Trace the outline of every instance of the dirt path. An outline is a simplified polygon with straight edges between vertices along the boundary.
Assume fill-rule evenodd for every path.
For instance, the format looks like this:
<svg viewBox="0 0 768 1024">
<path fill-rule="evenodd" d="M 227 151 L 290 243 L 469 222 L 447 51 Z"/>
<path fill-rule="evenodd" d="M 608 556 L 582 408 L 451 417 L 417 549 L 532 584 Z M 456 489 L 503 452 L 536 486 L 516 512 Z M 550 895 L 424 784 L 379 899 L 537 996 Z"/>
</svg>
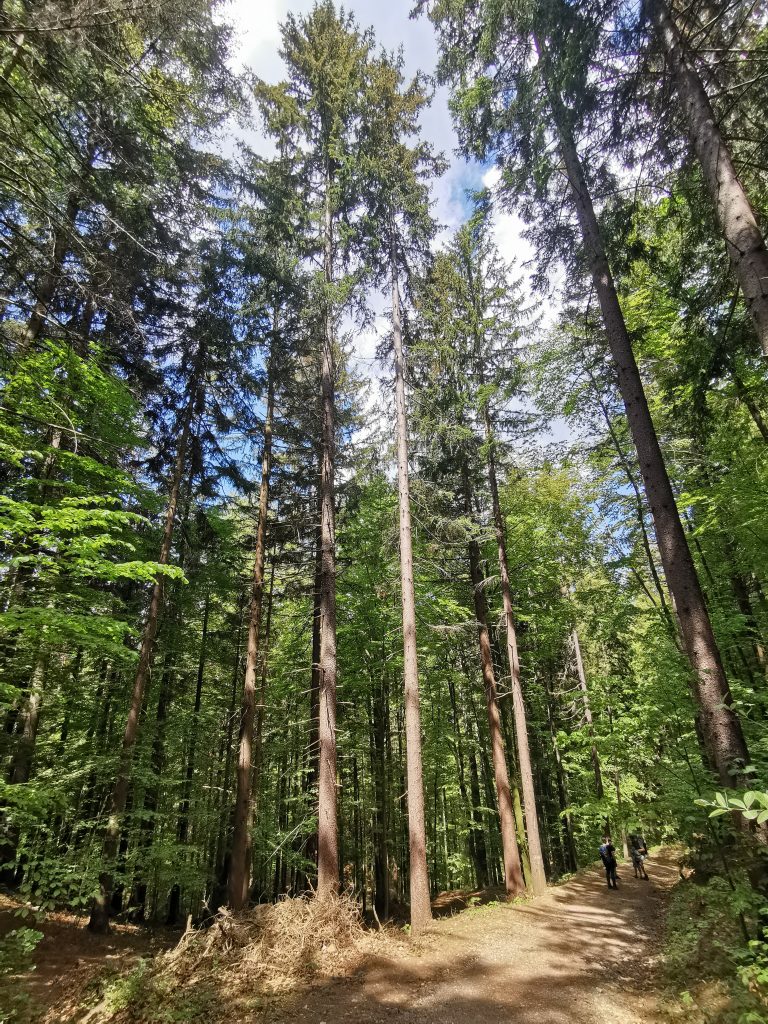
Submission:
<svg viewBox="0 0 768 1024">
<path fill-rule="evenodd" d="M 679 876 L 672 858 L 660 856 L 649 862 L 650 882 L 635 880 L 629 864 L 620 868 L 619 890 L 608 891 L 602 869 L 594 869 L 522 906 L 488 906 L 436 922 L 408 959 L 376 959 L 353 977 L 319 984 L 300 995 L 291 1010 L 275 1011 L 272 1021 L 336 1024 L 346 1021 L 358 1024 L 473 1024 L 507 1022 L 518 1024 L 626 1024 L 659 1019 L 654 991 L 653 966 L 660 947 L 665 897 Z"/>
</svg>

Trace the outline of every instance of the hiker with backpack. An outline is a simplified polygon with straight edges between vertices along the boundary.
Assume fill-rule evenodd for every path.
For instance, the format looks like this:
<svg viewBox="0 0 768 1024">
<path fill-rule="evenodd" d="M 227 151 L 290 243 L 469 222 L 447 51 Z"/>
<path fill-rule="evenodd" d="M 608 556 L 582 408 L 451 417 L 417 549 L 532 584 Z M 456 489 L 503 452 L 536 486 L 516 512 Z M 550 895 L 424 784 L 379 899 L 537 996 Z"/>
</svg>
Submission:
<svg viewBox="0 0 768 1024">
<path fill-rule="evenodd" d="M 617 880 L 617 862 L 614 847 L 609 836 L 603 836 L 603 843 L 599 848 L 599 854 L 605 868 L 608 888 L 618 889 Z"/>
</svg>

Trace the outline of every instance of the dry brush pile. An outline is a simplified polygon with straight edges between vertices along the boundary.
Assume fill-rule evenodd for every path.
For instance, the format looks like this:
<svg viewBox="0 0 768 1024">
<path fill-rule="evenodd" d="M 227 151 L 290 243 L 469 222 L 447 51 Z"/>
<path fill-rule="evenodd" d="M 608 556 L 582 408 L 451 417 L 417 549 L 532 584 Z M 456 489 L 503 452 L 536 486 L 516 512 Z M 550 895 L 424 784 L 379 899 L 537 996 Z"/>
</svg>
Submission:
<svg viewBox="0 0 768 1024">
<path fill-rule="evenodd" d="M 312 979 L 346 976 L 358 969 L 369 955 L 403 956 L 411 949 L 409 940 L 393 927 L 374 931 L 366 929 L 354 900 L 345 894 L 320 900 L 308 896 L 282 899 L 276 903 L 260 905 L 237 915 L 223 908 L 208 929 L 188 929 L 175 947 L 149 961 L 142 961 L 134 971 L 107 984 L 100 1002 L 78 1020 L 85 1024 L 144 1022 L 158 1024 L 204 1015 L 209 1022 L 221 1015 L 231 1020 L 248 1015 L 250 1019 L 273 1000 L 289 994 Z"/>
</svg>

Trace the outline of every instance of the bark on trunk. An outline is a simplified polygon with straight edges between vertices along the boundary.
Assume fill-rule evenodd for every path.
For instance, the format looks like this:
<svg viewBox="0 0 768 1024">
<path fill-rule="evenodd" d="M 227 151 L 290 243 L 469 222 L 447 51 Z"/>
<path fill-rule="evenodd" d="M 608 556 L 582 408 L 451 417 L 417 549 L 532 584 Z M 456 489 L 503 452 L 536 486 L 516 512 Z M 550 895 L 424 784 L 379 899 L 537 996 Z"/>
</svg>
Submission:
<svg viewBox="0 0 768 1024">
<path fill-rule="evenodd" d="M 541 845 L 527 727 L 527 719 L 522 688 L 519 657 L 510 583 L 504 522 L 499 497 L 494 448 L 494 437 L 488 405 L 484 409 L 488 472 L 497 545 L 506 634 L 516 744 L 523 798 L 523 803 L 530 868 L 529 886 L 534 894 L 540 894 L 546 890 L 546 878 Z"/>
<path fill-rule="evenodd" d="M 423 781 L 415 600 L 408 463 L 408 433 L 405 394 L 405 375 L 399 290 L 394 246 L 391 258 L 391 278 L 397 426 L 399 533 L 403 633 L 404 665 L 404 696 L 405 712 L 409 846 L 410 915 L 412 931 L 416 933 L 425 928 L 432 919 L 429 876 L 427 867 Z"/>
<path fill-rule="evenodd" d="M 506 895 L 510 900 L 525 890 L 515 830 L 514 813 L 497 699 L 497 690 L 492 661 L 492 655 L 487 625 L 487 610 L 480 564 L 480 552 L 478 542 L 472 538 L 469 544 L 469 559 L 479 643 L 480 657 L 486 700 L 493 766 L 499 813 Z M 465 493 L 467 514 L 471 514 L 471 499 L 468 489 Z"/>
<path fill-rule="evenodd" d="M 575 628 L 571 631 L 571 639 L 579 684 L 582 695 L 584 717 L 590 737 L 594 735 L 594 727 L 587 683 L 583 662 L 578 634 Z M 604 788 L 600 758 L 594 741 L 591 746 L 591 757 L 595 779 L 596 795 L 601 800 L 604 795 Z"/>
<path fill-rule="evenodd" d="M 732 708 L 732 699 L 700 584 L 684 532 L 635 359 L 607 257 L 600 228 L 570 126 L 567 111 L 548 79 L 547 54 L 536 39 L 562 156 L 608 338 L 652 516 L 666 581 L 673 598 L 687 655 L 693 670 L 693 693 L 698 706 L 708 754 L 723 786 L 732 786 L 739 779 L 740 767 L 748 762 L 748 753 L 740 722 Z"/>
<path fill-rule="evenodd" d="M 732 365 L 729 360 L 728 365 L 730 374 L 739 401 L 744 404 L 748 411 L 764 442 L 768 445 L 768 424 L 746 385 Z"/>
<path fill-rule="evenodd" d="M 317 898 L 322 899 L 338 892 L 339 884 L 336 781 L 337 769 L 336 732 L 336 689 L 337 667 L 336 634 L 335 471 L 335 394 L 334 327 L 330 299 L 326 298 L 321 354 L 321 410 L 322 422 L 320 479 L 319 483 L 321 552 L 319 600 L 320 608 L 319 719 L 318 840 L 318 877 Z M 331 172 L 327 165 L 325 186 L 324 235 L 324 277 L 327 288 L 333 284 L 333 224 L 331 202 Z"/>
<path fill-rule="evenodd" d="M 321 635 L 320 631 L 321 619 L 320 597 L 321 585 L 322 554 L 320 528 L 321 508 L 318 489 L 318 496 L 313 589 L 313 610 L 308 749 L 308 765 L 305 783 L 305 790 L 309 805 L 316 805 L 318 797 L 317 792 L 319 773 L 320 744 L 319 733 L 320 663 Z M 313 877 L 316 882 L 318 853 L 318 834 L 316 826 L 314 831 L 308 836 L 306 846 L 306 858 L 314 867 Z M 307 889 L 311 888 L 310 879 L 308 875 Z M 318 481 L 321 467 L 319 463 L 318 468 Z"/>
<path fill-rule="evenodd" d="M 159 575 L 153 587 L 140 647 L 139 656 L 123 738 L 117 776 L 113 787 L 110 804 L 110 815 L 105 834 L 102 853 L 103 868 L 99 876 L 100 890 L 92 905 L 88 927 L 92 932 L 105 933 L 109 930 L 109 913 L 113 882 L 113 862 L 119 847 L 122 814 L 125 810 L 130 781 L 131 767 L 145 691 L 151 668 L 163 594 L 163 576 Z M 173 469 L 158 563 L 165 566 L 169 563 L 178 501 L 193 413 L 196 402 L 201 364 L 200 358 L 191 382 Z"/>
<path fill-rule="evenodd" d="M 20 734 L 19 742 L 13 758 L 9 779 L 10 784 L 28 783 L 30 777 L 36 743 L 48 666 L 49 653 L 45 647 L 37 654 L 28 692 L 24 706 L 15 727 Z"/>
<path fill-rule="evenodd" d="M 649 13 L 666 58 L 687 122 L 689 135 L 702 169 L 705 184 L 714 207 L 719 228 L 724 238 L 731 264 L 745 298 L 763 353 L 768 356 L 768 250 L 751 205 L 736 171 L 730 151 L 720 131 L 715 114 L 702 81 L 689 59 L 680 33 L 665 0 L 647 0 Z"/>
<path fill-rule="evenodd" d="M 199 718 L 201 709 L 202 693 L 207 653 L 207 642 L 210 605 L 210 594 L 206 593 L 204 608 L 201 639 L 189 742 L 187 751 L 185 773 L 177 829 L 177 840 L 182 852 L 188 843 L 192 786 L 196 756 Z M 181 901 L 181 884 L 177 883 L 172 887 L 166 920 L 166 926 L 176 925 L 179 916 Z"/>
<path fill-rule="evenodd" d="M 50 306 L 56 295 L 63 271 L 65 259 L 71 247 L 72 235 L 80 208 L 81 194 L 79 189 L 75 188 L 69 193 L 62 221 L 54 231 L 53 250 L 49 267 L 38 281 L 35 288 L 35 302 L 23 336 L 21 347 L 23 352 L 29 349 L 39 335 L 45 324 Z M 89 141 L 83 159 L 80 177 L 81 181 L 90 172 L 94 159 L 96 147 L 94 141 Z"/>
<path fill-rule="evenodd" d="M 238 603 L 236 645 L 227 718 L 225 724 L 226 734 L 223 740 L 224 746 L 224 765 L 222 775 L 222 791 L 219 809 L 219 825 L 213 864 L 215 875 L 212 900 L 212 908 L 215 913 L 226 900 L 231 846 L 230 828 L 233 805 L 230 801 L 230 783 L 233 752 L 234 722 L 235 724 L 239 673 L 241 660 L 241 651 L 246 595 L 242 594 Z M 221 747 L 218 759 L 221 760 Z"/>
<path fill-rule="evenodd" d="M 259 650 L 263 602 L 267 520 L 272 454 L 272 440 L 274 397 L 273 373 L 271 365 L 268 369 L 268 388 L 259 501 L 259 513 L 254 558 L 242 706 L 233 833 L 228 897 L 230 907 L 236 911 L 241 910 L 247 901 L 250 882 L 250 867 L 249 858 L 252 811 L 253 748 L 256 705 L 256 690 L 259 667 Z"/>
<path fill-rule="evenodd" d="M 388 830 L 388 802 L 386 760 L 386 676 L 383 674 L 378 684 L 372 679 L 373 694 L 370 704 L 370 735 L 371 773 L 373 781 L 375 798 L 373 808 L 374 904 L 374 909 L 380 921 L 385 919 L 389 913 L 389 881 L 387 836 Z"/>
</svg>

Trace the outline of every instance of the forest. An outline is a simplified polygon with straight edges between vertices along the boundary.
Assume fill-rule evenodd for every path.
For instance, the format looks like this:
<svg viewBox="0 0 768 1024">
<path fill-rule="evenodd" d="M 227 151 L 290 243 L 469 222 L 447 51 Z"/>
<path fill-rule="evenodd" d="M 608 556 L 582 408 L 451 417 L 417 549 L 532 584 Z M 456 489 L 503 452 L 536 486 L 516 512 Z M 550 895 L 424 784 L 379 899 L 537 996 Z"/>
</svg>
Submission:
<svg viewBox="0 0 768 1024">
<path fill-rule="evenodd" d="M 414 75 L 354 12 L 324 0 L 280 20 L 280 80 L 234 59 L 238 36 L 220 0 L 5 0 L 0 5 L 0 495 L 0 881 L 5 900 L 35 913 L 0 933 L 0 991 L 38 941 L 34 916 L 68 912 L 101 943 L 125 923 L 146 931 L 205 929 L 267 905 L 345 903 L 365 928 L 425 933 L 440 893 L 493 891 L 500 903 L 540 898 L 595 862 L 605 835 L 626 860 L 631 834 L 673 852 L 682 879 L 669 897 L 667 958 L 683 980 L 704 969 L 718 986 L 721 1010 L 687 1006 L 696 1020 L 751 1024 L 768 1019 L 768 257 L 768 8 L 762 0 L 421 0 L 400 14 L 430 28 L 439 58 Z M 457 224 L 439 222 L 434 191 L 457 158 L 476 169 Z M 424 135 L 423 120 L 437 96 L 447 96 L 459 150 L 440 152 Z M 497 244 L 499 216 L 521 224 L 520 259 L 509 260 Z M 376 357 L 361 356 L 360 337 L 375 334 Z"/>
</svg>

